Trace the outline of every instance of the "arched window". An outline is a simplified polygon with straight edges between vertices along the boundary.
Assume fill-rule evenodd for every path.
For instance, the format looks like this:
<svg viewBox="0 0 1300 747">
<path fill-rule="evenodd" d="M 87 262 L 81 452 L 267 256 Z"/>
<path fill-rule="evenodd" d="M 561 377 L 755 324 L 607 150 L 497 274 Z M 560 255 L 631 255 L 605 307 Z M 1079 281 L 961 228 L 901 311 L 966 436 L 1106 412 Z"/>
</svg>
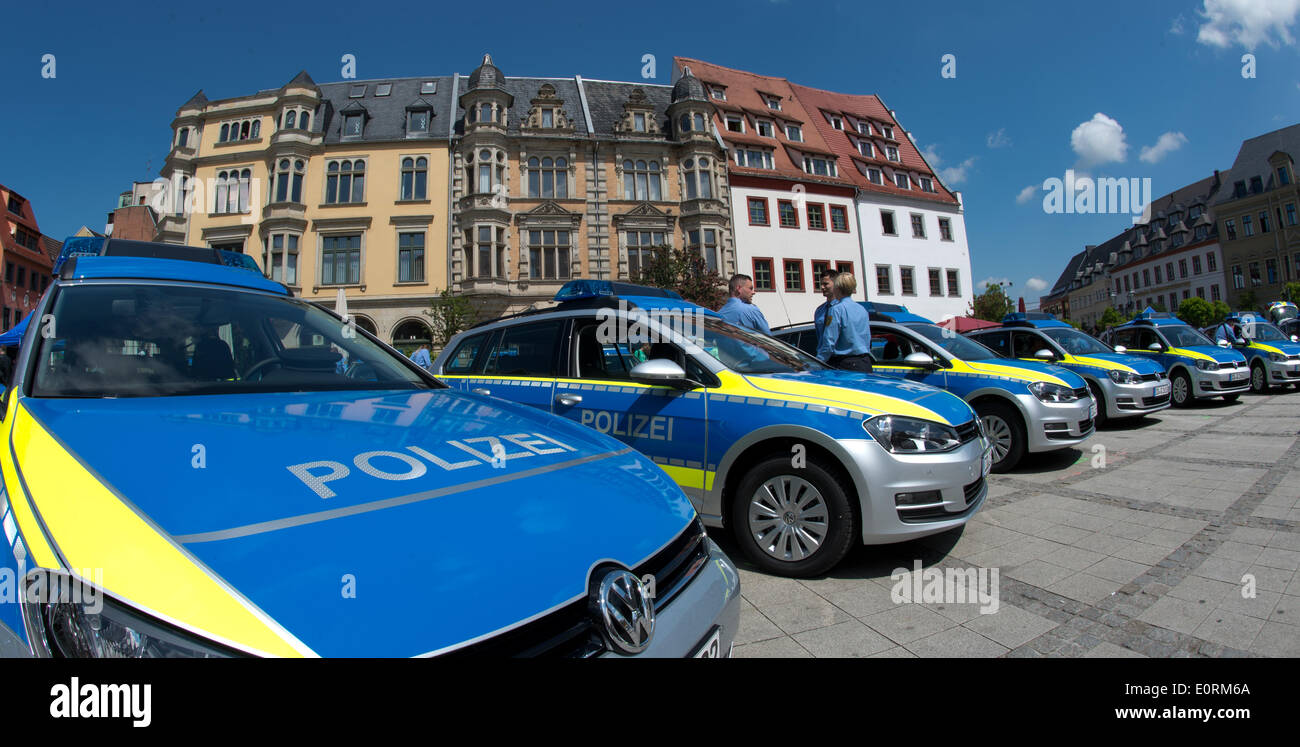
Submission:
<svg viewBox="0 0 1300 747">
<path fill-rule="evenodd" d="M 479 111 L 478 120 L 480 122 L 491 122 L 495 121 L 493 116 L 492 105 L 489 103 L 483 103 L 478 107 Z"/>
<path fill-rule="evenodd" d="M 296 203 L 300 203 L 305 164 L 303 160 L 296 160 L 291 163 L 289 159 L 282 159 L 278 162 L 275 187 L 275 202 L 282 202 L 288 201 Z"/>
<path fill-rule="evenodd" d="M 178 135 L 178 145 L 181 147 L 186 147 L 187 145 L 189 128 L 180 128 Z"/>
<path fill-rule="evenodd" d="M 223 124 L 220 131 L 219 142 L 226 142 L 229 138 L 230 124 Z"/>
<path fill-rule="evenodd" d="M 691 129 L 691 119 L 689 114 L 682 114 L 679 120 L 679 131 L 683 133 L 689 132 Z"/>
<path fill-rule="evenodd" d="M 657 201 L 661 199 L 661 171 L 659 161 L 634 160 L 624 160 L 624 198 L 628 199 Z"/>
<path fill-rule="evenodd" d="M 478 155 L 477 186 L 477 192 L 482 193 L 488 193 L 492 191 L 492 153 L 485 149 L 480 151 Z"/>
<path fill-rule="evenodd" d="M 245 120 L 240 126 L 240 140 L 248 139 L 250 131 L 251 123 Z"/>
<path fill-rule="evenodd" d="M 358 203 L 364 201 L 364 180 L 365 162 L 361 160 L 342 160 L 340 161 L 330 161 L 327 166 L 326 203 Z"/>
<path fill-rule="evenodd" d="M 402 160 L 401 181 L 401 200 L 421 200 L 426 199 L 427 189 L 427 159 L 423 157 L 406 157 Z"/>
<path fill-rule="evenodd" d="M 695 125 L 694 128 L 696 131 L 705 132 L 707 128 L 706 128 L 704 115 L 701 113 L 694 113 L 694 121 Z"/>
<path fill-rule="evenodd" d="M 310 121 L 311 117 L 310 113 L 306 111 L 301 111 L 299 119 L 299 128 L 305 130 L 310 130 Z"/>
<path fill-rule="evenodd" d="M 285 114 L 283 128 L 286 129 L 294 129 L 296 126 L 296 110 L 288 110 Z"/>
<path fill-rule="evenodd" d="M 545 158 L 531 157 L 528 162 L 529 169 L 528 173 L 529 197 L 556 198 L 567 199 L 567 158 Z"/>
<path fill-rule="evenodd" d="M 213 213 L 224 213 L 228 197 L 227 174 L 226 170 L 217 173 L 214 191 Z"/>
<path fill-rule="evenodd" d="M 254 139 L 258 138 L 260 134 L 260 120 L 253 120 L 251 127 L 251 133 L 250 137 Z"/>
<path fill-rule="evenodd" d="M 712 198 L 711 180 L 709 173 L 709 161 L 706 157 L 698 159 L 687 159 L 683 164 L 683 175 L 685 186 L 685 199 Z"/>
</svg>

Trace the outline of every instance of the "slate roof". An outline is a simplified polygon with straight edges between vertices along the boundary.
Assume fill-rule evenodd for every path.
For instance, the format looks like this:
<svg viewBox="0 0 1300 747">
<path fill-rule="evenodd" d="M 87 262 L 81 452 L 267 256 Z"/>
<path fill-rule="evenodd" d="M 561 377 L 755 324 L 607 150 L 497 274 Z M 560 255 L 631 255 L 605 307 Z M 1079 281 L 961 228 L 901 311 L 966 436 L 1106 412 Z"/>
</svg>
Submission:
<svg viewBox="0 0 1300 747">
<path fill-rule="evenodd" d="M 1243 141 L 1232 167 L 1222 175 L 1224 187 L 1220 192 L 1217 204 L 1222 204 L 1258 191 L 1253 190 L 1252 178 L 1259 177 L 1259 191 L 1266 192 L 1278 188 L 1276 173 L 1268 160 L 1274 153 L 1281 151 L 1289 154 L 1293 162 L 1300 160 L 1300 123 Z M 1237 182 L 1244 182 L 1244 194 L 1238 190 Z M 1294 185 L 1297 176 L 1292 172 L 1291 178 Z"/>
<path fill-rule="evenodd" d="M 649 85 L 640 83 L 609 82 L 584 80 L 583 85 L 587 95 L 588 108 L 590 112 L 595 133 L 599 135 L 614 135 L 614 124 L 621 120 L 624 110 L 624 105 L 634 89 L 641 89 L 649 103 L 653 105 L 656 118 L 664 135 L 664 139 L 672 139 L 666 111 L 672 100 L 672 88 L 665 85 Z"/>
<path fill-rule="evenodd" d="M 322 97 L 322 103 L 313 117 L 313 131 L 324 133 L 324 142 L 329 145 L 359 140 L 342 140 L 343 110 L 363 108 L 367 117 L 360 142 L 394 140 L 445 139 L 449 136 L 452 78 L 448 76 L 424 76 L 418 77 L 335 82 L 317 85 Z M 428 138 L 406 138 L 407 107 L 419 101 L 433 105 Z M 427 81 L 437 81 L 437 93 L 421 93 L 422 84 Z M 388 96 L 376 96 L 379 83 L 392 85 Z M 364 97 L 350 98 L 350 93 L 354 86 L 365 86 Z M 301 72 L 295 81 L 304 78 L 310 83 L 310 77 Z"/>
<path fill-rule="evenodd" d="M 1072 257 L 1049 292 L 1042 297 L 1049 298 L 1058 296 L 1068 291 L 1077 271 L 1083 264 L 1084 260 L 1088 253 L 1087 248 Z"/>
</svg>

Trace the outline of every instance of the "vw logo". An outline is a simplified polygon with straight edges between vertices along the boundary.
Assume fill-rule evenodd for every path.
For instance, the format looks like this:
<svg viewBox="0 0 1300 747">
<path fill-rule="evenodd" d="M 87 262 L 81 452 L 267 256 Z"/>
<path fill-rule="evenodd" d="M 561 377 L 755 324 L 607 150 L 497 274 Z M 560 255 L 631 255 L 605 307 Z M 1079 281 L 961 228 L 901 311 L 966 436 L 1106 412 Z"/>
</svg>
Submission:
<svg viewBox="0 0 1300 747">
<path fill-rule="evenodd" d="M 653 637 L 655 617 L 654 602 L 645 586 L 634 574 L 626 570 L 616 569 L 607 573 L 597 589 L 595 605 L 603 625 L 605 637 L 618 651 L 627 654 L 637 654 L 645 650 Z"/>
</svg>

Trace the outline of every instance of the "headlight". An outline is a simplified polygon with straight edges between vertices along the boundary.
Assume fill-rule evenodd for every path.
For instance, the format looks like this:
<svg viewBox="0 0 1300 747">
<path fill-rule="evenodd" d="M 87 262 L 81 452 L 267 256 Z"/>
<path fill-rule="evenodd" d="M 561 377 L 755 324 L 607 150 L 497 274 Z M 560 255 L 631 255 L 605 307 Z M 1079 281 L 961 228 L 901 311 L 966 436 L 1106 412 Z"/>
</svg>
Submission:
<svg viewBox="0 0 1300 747">
<path fill-rule="evenodd" d="M 1284 354 L 1269 352 L 1268 355 L 1268 359 L 1272 362 L 1282 363 L 1288 361 L 1288 356 Z"/>
<path fill-rule="evenodd" d="M 1214 361 L 1198 360 L 1195 361 L 1196 368 L 1203 371 L 1217 371 L 1219 367 L 1218 363 Z"/>
<path fill-rule="evenodd" d="M 892 453 L 933 453 L 950 451 L 959 447 L 961 443 L 955 429 L 950 426 L 929 421 L 892 415 L 882 415 L 864 421 L 864 429 L 882 445 Z"/>
<path fill-rule="evenodd" d="M 44 657 L 73 658 L 223 658 L 238 654 L 213 644 L 189 636 L 106 598 L 103 592 L 58 571 L 38 571 L 28 576 L 23 612 L 37 655 Z"/>
<path fill-rule="evenodd" d="M 1111 380 L 1119 384 L 1138 384 L 1142 382 L 1141 376 L 1133 372 L 1118 370 L 1108 370 L 1108 374 Z"/>
<path fill-rule="evenodd" d="M 1029 385 L 1029 389 L 1040 401 L 1060 403 L 1077 401 L 1078 397 L 1071 388 L 1047 382 L 1034 382 Z"/>
</svg>

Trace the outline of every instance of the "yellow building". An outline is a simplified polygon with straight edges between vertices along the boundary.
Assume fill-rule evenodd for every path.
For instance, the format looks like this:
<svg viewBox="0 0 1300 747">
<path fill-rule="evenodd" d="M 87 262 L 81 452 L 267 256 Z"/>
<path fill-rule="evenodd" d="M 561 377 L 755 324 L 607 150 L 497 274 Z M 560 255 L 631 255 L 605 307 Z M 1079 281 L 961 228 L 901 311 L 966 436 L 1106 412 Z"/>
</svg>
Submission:
<svg viewBox="0 0 1300 747">
<path fill-rule="evenodd" d="M 429 338 L 429 301 L 448 286 L 448 156 L 454 107 L 451 78 L 432 77 L 343 82 L 317 85 L 304 71 L 283 87 L 241 97 L 211 101 L 200 91 L 180 108 L 172 125 L 174 139 L 154 201 L 160 215 L 158 240 L 238 251 L 253 256 L 270 278 L 287 284 L 297 296 L 332 304 L 341 288 L 358 325 L 403 348 Z"/>
</svg>

